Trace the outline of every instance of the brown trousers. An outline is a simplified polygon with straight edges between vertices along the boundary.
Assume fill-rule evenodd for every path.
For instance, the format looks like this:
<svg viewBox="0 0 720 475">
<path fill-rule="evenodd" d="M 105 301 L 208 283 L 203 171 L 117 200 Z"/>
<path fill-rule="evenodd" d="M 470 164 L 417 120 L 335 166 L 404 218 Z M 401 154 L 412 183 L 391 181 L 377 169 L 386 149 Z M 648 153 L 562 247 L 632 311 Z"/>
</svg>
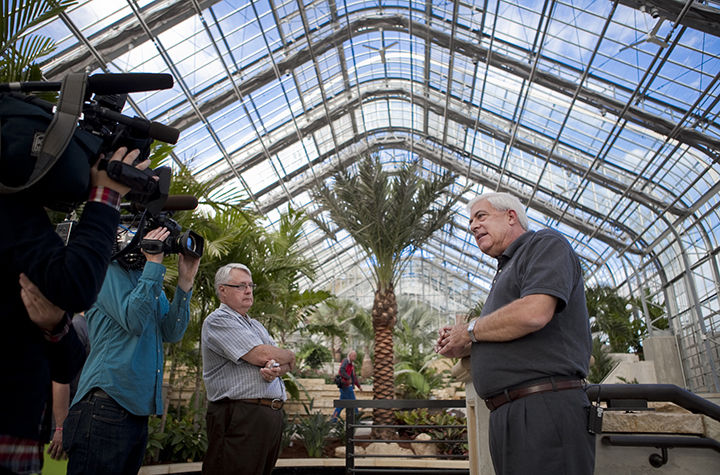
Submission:
<svg viewBox="0 0 720 475">
<path fill-rule="evenodd" d="M 283 411 L 264 406 L 226 400 L 222 402 L 209 402 L 206 419 L 208 438 L 208 449 L 203 463 L 202 474 L 209 475 L 270 475 L 280 452 L 283 427 Z"/>
</svg>

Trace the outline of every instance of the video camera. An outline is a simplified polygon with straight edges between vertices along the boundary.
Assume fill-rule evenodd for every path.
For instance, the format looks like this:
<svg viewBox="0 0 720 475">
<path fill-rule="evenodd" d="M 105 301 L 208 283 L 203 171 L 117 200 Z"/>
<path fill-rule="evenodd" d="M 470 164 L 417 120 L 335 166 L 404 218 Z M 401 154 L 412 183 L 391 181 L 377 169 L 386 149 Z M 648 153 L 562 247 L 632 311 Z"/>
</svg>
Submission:
<svg viewBox="0 0 720 475">
<path fill-rule="evenodd" d="M 163 253 L 167 254 L 180 253 L 188 256 L 200 258 L 204 250 L 204 239 L 192 230 L 183 230 L 180 224 L 171 218 L 174 211 L 195 209 L 199 201 L 192 195 L 170 195 L 165 202 L 161 212 L 153 213 L 136 203 L 122 205 L 121 223 L 127 228 L 134 229 L 134 234 L 130 240 L 125 240 L 125 246 L 117 251 L 112 259 L 120 258 L 139 249 L 150 254 L 156 254 Z M 159 227 L 164 227 L 171 233 L 164 241 L 145 239 L 146 232 Z M 124 241 L 120 235 L 118 241 Z"/>
<path fill-rule="evenodd" d="M 56 210 L 69 211 L 88 198 L 90 183 L 90 169 L 103 153 L 107 158 L 97 165 L 106 171 L 111 178 L 130 187 L 131 191 L 124 197 L 129 201 L 139 203 L 153 214 L 160 213 L 167 198 L 171 175 L 169 167 L 141 170 L 118 161 L 108 161 L 109 156 L 120 146 L 141 150 L 135 164 L 148 158 L 153 139 L 175 144 L 180 136 L 177 129 L 137 117 L 128 117 L 121 114 L 127 98 L 127 93 L 172 88 L 174 79 L 168 74 L 133 73 L 123 74 L 96 74 L 88 77 L 85 73 L 71 73 L 60 82 L 33 82 L 0 84 L 0 194 L 16 193 Z M 57 105 L 23 93 L 30 91 L 58 91 L 60 95 Z"/>
</svg>

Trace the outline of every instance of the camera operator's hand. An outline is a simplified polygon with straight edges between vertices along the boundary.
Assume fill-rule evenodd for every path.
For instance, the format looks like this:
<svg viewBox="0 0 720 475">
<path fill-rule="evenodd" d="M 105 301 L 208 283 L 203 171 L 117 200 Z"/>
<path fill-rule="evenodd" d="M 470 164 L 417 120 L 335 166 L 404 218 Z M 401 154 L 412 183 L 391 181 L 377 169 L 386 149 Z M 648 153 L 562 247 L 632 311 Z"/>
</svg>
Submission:
<svg viewBox="0 0 720 475">
<path fill-rule="evenodd" d="M 98 170 L 98 163 L 101 161 L 99 160 L 91 170 L 91 186 L 96 187 L 103 187 L 111 189 L 118 192 L 121 197 L 130 192 L 130 187 L 111 179 L 105 170 Z M 110 161 L 121 160 L 131 166 L 133 162 L 141 152 L 137 149 L 128 152 L 126 147 L 120 147 L 113 154 Z M 146 160 L 134 166 L 141 170 L 148 168 L 150 161 Z"/>
<path fill-rule="evenodd" d="M 184 292 L 189 292 L 193 285 L 194 280 L 199 268 L 200 258 L 179 254 L 178 263 L 178 285 Z"/>
<path fill-rule="evenodd" d="M 21 288 L 21 297 L 31 320 L 42 329 L 46 331 L 52 331 L 61 321 L 65 313 L 65 311 L 54 305 L 46 298 L 32 281 L 23 273 L 21 273 L 19 281 Z"/>
<path fill-rule="evenodd" d="M 144 235 L 143 240 L 155 240 L 163 242 L 167 239 L 170 234 L 170 232 L 167 228 L 163 227 L 159 227 L 152 230 L 148 232 Z M 149 253 L 141 248 L 142 252 L 148 261 L 158 263 L 162 263 L 164 256 L 164 252 L 154 253 Z"/>
</svg>

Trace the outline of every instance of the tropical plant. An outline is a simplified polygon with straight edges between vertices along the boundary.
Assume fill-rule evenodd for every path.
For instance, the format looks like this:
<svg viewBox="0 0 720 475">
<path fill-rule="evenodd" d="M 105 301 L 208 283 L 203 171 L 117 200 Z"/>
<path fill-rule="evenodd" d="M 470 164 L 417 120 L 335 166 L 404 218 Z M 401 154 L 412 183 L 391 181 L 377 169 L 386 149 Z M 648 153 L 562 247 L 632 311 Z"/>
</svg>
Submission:
<svg viewBox="0 0 720 475">
<path fill-rule="evenodd" d="M 299 417 L 294 424 L 295 430 L 298 435 L 303 441 L 305 447 L 309 457 L 314 458 L 322 457 L 324 448 L 335 426 L 328 416 L 318 411 L 311 414 Z"/>
<path fill-rule="evenodd" d="M 400 399 L 430 399 L 434 390 L 441 387 L 445 384 L 445 377 L 429 364 L 435 359 L 433 359 L 419 368 L 413 367 L 411 362 L 407 361 L 400 361 L 395 364 L 396 393 Z"/>
<path fill-rule="evenodd" d="M 322 183 L 313 190 L 314 197 L 336 225 L 348 232 L 368 256 L 376 289 L 372 312 L 374 339 L 373 395 L 375 399 L 390 399 L 394 398 L 393 331 L 397 318 L 397 304 L 394 291 L 397 281 L 415 250 L 422 246 L 435 232 L 451 222 L 452 208 L 459 196 L 449 196 L 448 191 L 455 180 L 450 172 L 440 176 L 428 176 L 417 161 L 403 164 L 393 171 L 384 170 L 378 154 L 370 154 L 362 159 L 356 168 L 341 168 L 333 174 L 332 186 Z M 374 421 L 380 424 L 392 422 L 392 411 L 385 409 L 375 409 Z M 314 221 L 332 237 L 333 232 L 320 218 Z"/>
<path fill-rule="evenodd" d="M 432 366 L 433 362 L 441 358 L 434 350 L 433 346 L 436 339 L 436 332 L 439 325 L 440 316 L 438 312 L 428 305 L 405 297 L 398 297 L 398 314 L 400 318 L 394 330 L 395 352 L 395 367 L 396 393 L 399 397 L 407 399 L 428 399 L 431 395 L 432 391 L 442 386 L 444 382 L 443 375 Z"/>
<path fill-rule="evenodd" d="M 415 367 L 422 366 L 426 361 L 428 356 L 435 356 L 434 347 L 438 328 L 444 321 L 439 312 L 425 303 L 401 295 L 398 299 L 398 309 L 399 321 L 395 328 L 394 338 L 396 343 L 395 348 L 396 360 L 412 361 Z"/>
<path fill-rule="evenodd" d="M 597 384 L 601 382 L 612 370 L 615 365 L 615 363 L 609 353 L 609 347 L 602 342 L 598 337 L 593 338 L 592 355 L 592 363 L 590 366 L 587 378 L 589 382 Z"/>
<path fill-rule="evenodd" d="M 318 411 L 313 411 L 314 400 L 303 386 L 299 386 L 304 393 L 309 403 L 302 403 L 305 413 L 296 417 L 292 422 L 294 433 L 298 435 L 303 442 L 309 457 L 315 458 L 322 457 L 323 450 L 336 427 L 336 422 L 333 422 L 329 416 L 325 415 Z"/>
<path fill-rule="evenodd" d="M 297 355 L 297 359 L 301 360 L 303 364 L 313 369 L 320 369 L 324 363 L 332 361 L 332 354 L 328 348 L 319 343 L 308 341 L 301 348 Z"/>
<path fill-rule="evenodd" d="M 608 286 L 600 286 L 585 289 L 588 310 L 591 321 L 591 332 L 600 333 L 607 341 L 610 352 L 621 353 L 631 352 L 643 357 L 642 341 L 648 334 L 648 329 L 644 319 L 639 314 L 639 309 L 643 308 L 642 303 L 638 298 L 629 298 L 619 295 L 616 290 Z M 646 300 L 646 306 L 655 328 L 667 328 L 667 319 L 662 317 L 663 313 L 663 306 L 650 301 L 648 289 L 644 289 Z"/>
<path fill-rule="evenodd" d="M 405 425 L 409 428 L 399 428 L 399 433 L 413 438 L 422 433 L 428 433 L 433 440 L 438 440 L 438 449 L 441 454 L 455 455 L 466 454 L 468 450 L 466 418 L 451 412 L 442 411 L 436 412 L 430 412 L 426 407 L 407 411 L 399 411 L 395 413 L 396 423 L 400 425 Z"/>
<path fill-rule="evenodd" d="M 302 228 L 307 219 L 304 212 L 290 208 L 280 215 L 276 230 L 267 232 L 253 245 L 250 262 L 253 266 L 253 277 L 258 286 L 252 311 L 265 325 L 270 333 L 282 344 L 286 343 L 287 337 L 294 332 L 304 323 L 319 304 L 331 297 L 329 292 L 322 290 L 310 290 L 300 291 L 298 284 L 301 275 L 312 280 L 315 275 L 315 262 L 304 256 L 299 245 L 302 235 Z"/>
<path fill-rule="evenodd" d="M 196 410 L 191 405 L 186 407 L 171 408 L 165 419 L 157 416 L 150 417 L 148 423 L 148 440 L 145 460 L 145 464 L 156 463 L 172 463 L 202 460 L 207 450 L 208 443 L 203 414 Z"/>
<path fill-rule="evenodd" d="M 357 313 L 362 310 L 352 301 L 333 298 L 323 302 L 311 313 L 307 322 L 301 329 L 302 335 L 321 335 L 327 339 L 329 348 L 332 354 L 334 359 L 338 360 L 343 352 L 342 343 L 348 343 L 349 337 L 348 320 L 356 316 Z M 353 348 L 349 346 L 344 349 Z"/>
<path fill-rule="evenodd" d="M 39 66 L 35 64 L 36 60 L 54 51 L 55 43 L 51 38 L 30 33 L 36 27 L 45 21 L 58 15 L 70 6 L 78 2 L 66 0 L 4 0 L 2 14 L 0 18 L 0 29 L 2 33 L 0 40 L 0 82 L 42 81 L 42 76 Z"/>
</svg>

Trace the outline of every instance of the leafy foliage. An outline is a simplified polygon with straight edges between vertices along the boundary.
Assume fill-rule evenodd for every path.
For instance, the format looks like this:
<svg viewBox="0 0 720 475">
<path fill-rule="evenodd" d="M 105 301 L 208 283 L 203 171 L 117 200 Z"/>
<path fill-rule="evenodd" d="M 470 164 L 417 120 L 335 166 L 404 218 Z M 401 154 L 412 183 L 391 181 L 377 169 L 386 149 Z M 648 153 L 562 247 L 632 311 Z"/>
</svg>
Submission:
<svg viewBox="0 0 720 475">
<path fill-rule="evenodd" d="M 0 18 L 0 82 L 29 81 L 42 79 L 39 67 L 34 63 L 37 59 L 50 53 L 55 50 L 55 42 L 49 37 L 31 34 L 30 31 L 45 21 L 58 15 L 70 6 L 76 4 L 76 1 L 62 0 L 51 1 L 47 0 L 4 0 L 2 14 Z"/>
<path fill-rule="evenodd" d="M 171 410 L 163 422 L 163 418 L 156 416 L 149 417 L 148 436 L 148 441 L 145 459 L 145 463 L 175 463 L 202 460 L 207 450 L 208 443 L 205 424 L 204 412 L 195 411 L 190 407 L 182 407 L 175 410 Z"/>
<path fill-rule="evenodd" d="M 605 286 L 586 289 L 586 297 L 589 315 L 591 319 L 591 331 L 601 334 L 606 339 L 610 351 L 619 353 L 632 352 L 642 356 L 642 341 L 649 333 L 644 319 L 639 314 L 643 303 L 637 299 L 626 298 L 620 295 L 613 288 Z M 663 306 L 649 301 L 650 299 L 646 298 L 647 306 L 650 317 L 656 328 L 667 328 L 667 319 L 663 318 Z M 647 297 L 648 292 L 644 290 Z"/>
<path fill-rule="evenodd" d="M 444 383 L 443 375 L 432 367 L 432 363 L 440 358 L 433 349 L 437 329 L 441 318 L 437 311 L 426 304 L 408 299 L 401 296 L 398 300 L 399 322 L 394 329 L 395 347 L 395 371 L 396 393 L 400 398 L 411 399 L 428 399 L 434 389 L 441 387 Z"/>
<path fill-rule="evenodd" d="M 316 341 L 326 340 L 333 356 L 346 354 L 350 349 L 362 347 L 366 349 L 370 347 L 373 334 L 371 321 L 366 311 L 352 301 L 344 299 L 330 298 L 318 305 L 311 313 L 305 325 L 300 328 L 301 334 L 309 337 Z M 361 316 L 366 316 L 364 332 L 359 332 L 355 326 Z M 360 350 L 357 355 L 360 357 Z"/>
<path fill-rule="evenodd" d="M 299 417 L 295 423 L 295 431 L 303 441 L 309 457 L 314 458 L 322 457 L 324 448 L 336 424 L 331 421 L 329 417 L 318 411 L 311 414 Z"/>
<path fill-rule="evenodd" d="M 608 346 L 604 344 L 598 337 L 593 338 L 593 345 L 592 350 L 593 364 L 590 366 L 587 378 L 589 382 L 597 384 L 601 382 L 612 370 L 615 364 L 609 354 Z"/>
<path fill-rule="evenodd" d="M 321 344 L 310 341 L 305 343 L 297 355 L 304 363 L 307 366 L 313 369 L 317 369 L 321 367 L 323 363 L 332 361 L 332 355 L 329 349 Z"/>
<path fill-rule="evenodd" d="M 451 222 L 453 206 L 459 197 L 447 195 L 446 191 L 454 182 L 455 177 L 450 173 L 425 179 L 419 161 L 406 163 L 393 172 L 384 170 L 378 154 L 370 154 L 363 158 L 355 172 L 348 168 L 341 168 L 333 176 L 333 187 L 322 184 L 312 193 L 339 228 L 346 230 L 366 253 L 374 258 L 373 269 L 376 284 L 381 288 L 394 283 L 414 250 L 423 245 L 434 232 Z M 330 234 L 335 235 L 319 218 L 315 222 Z"/>
<path fill-rule="evenodd" d="M 334 433 L 337 427 L 337 423 L 332 421 L 330 417 L 323 414 L 319 411 L 313 411 L 314 401 L 310 396 L 306 389 L 302 387 L 309 402 L 308 404 L 302 403 L 306 415 L 297 416 L 290 424 L 289 432 L 299 435 L 303 442 L 309 457 L 316 458 L 322 457 L 324 449 L 328 441 Z"/>
<path fill-rule="evenodd" d="M 466 454 L 468 450 L 466 418 L 451 412 L 442 411 L 438 412 L 431 412 L 426 407 L 407 411 L 399 411 L 395 413 L 397 424 L 412 426 L 428 426 L 426 427 L 416 427 L 400 428 L 399 432 L 412 438 L 422 433 L 427 433 L 435 440 L 446 440 L 458 442 L 438 442 L 438 451 L 443 454 Z"/>
</svg>

